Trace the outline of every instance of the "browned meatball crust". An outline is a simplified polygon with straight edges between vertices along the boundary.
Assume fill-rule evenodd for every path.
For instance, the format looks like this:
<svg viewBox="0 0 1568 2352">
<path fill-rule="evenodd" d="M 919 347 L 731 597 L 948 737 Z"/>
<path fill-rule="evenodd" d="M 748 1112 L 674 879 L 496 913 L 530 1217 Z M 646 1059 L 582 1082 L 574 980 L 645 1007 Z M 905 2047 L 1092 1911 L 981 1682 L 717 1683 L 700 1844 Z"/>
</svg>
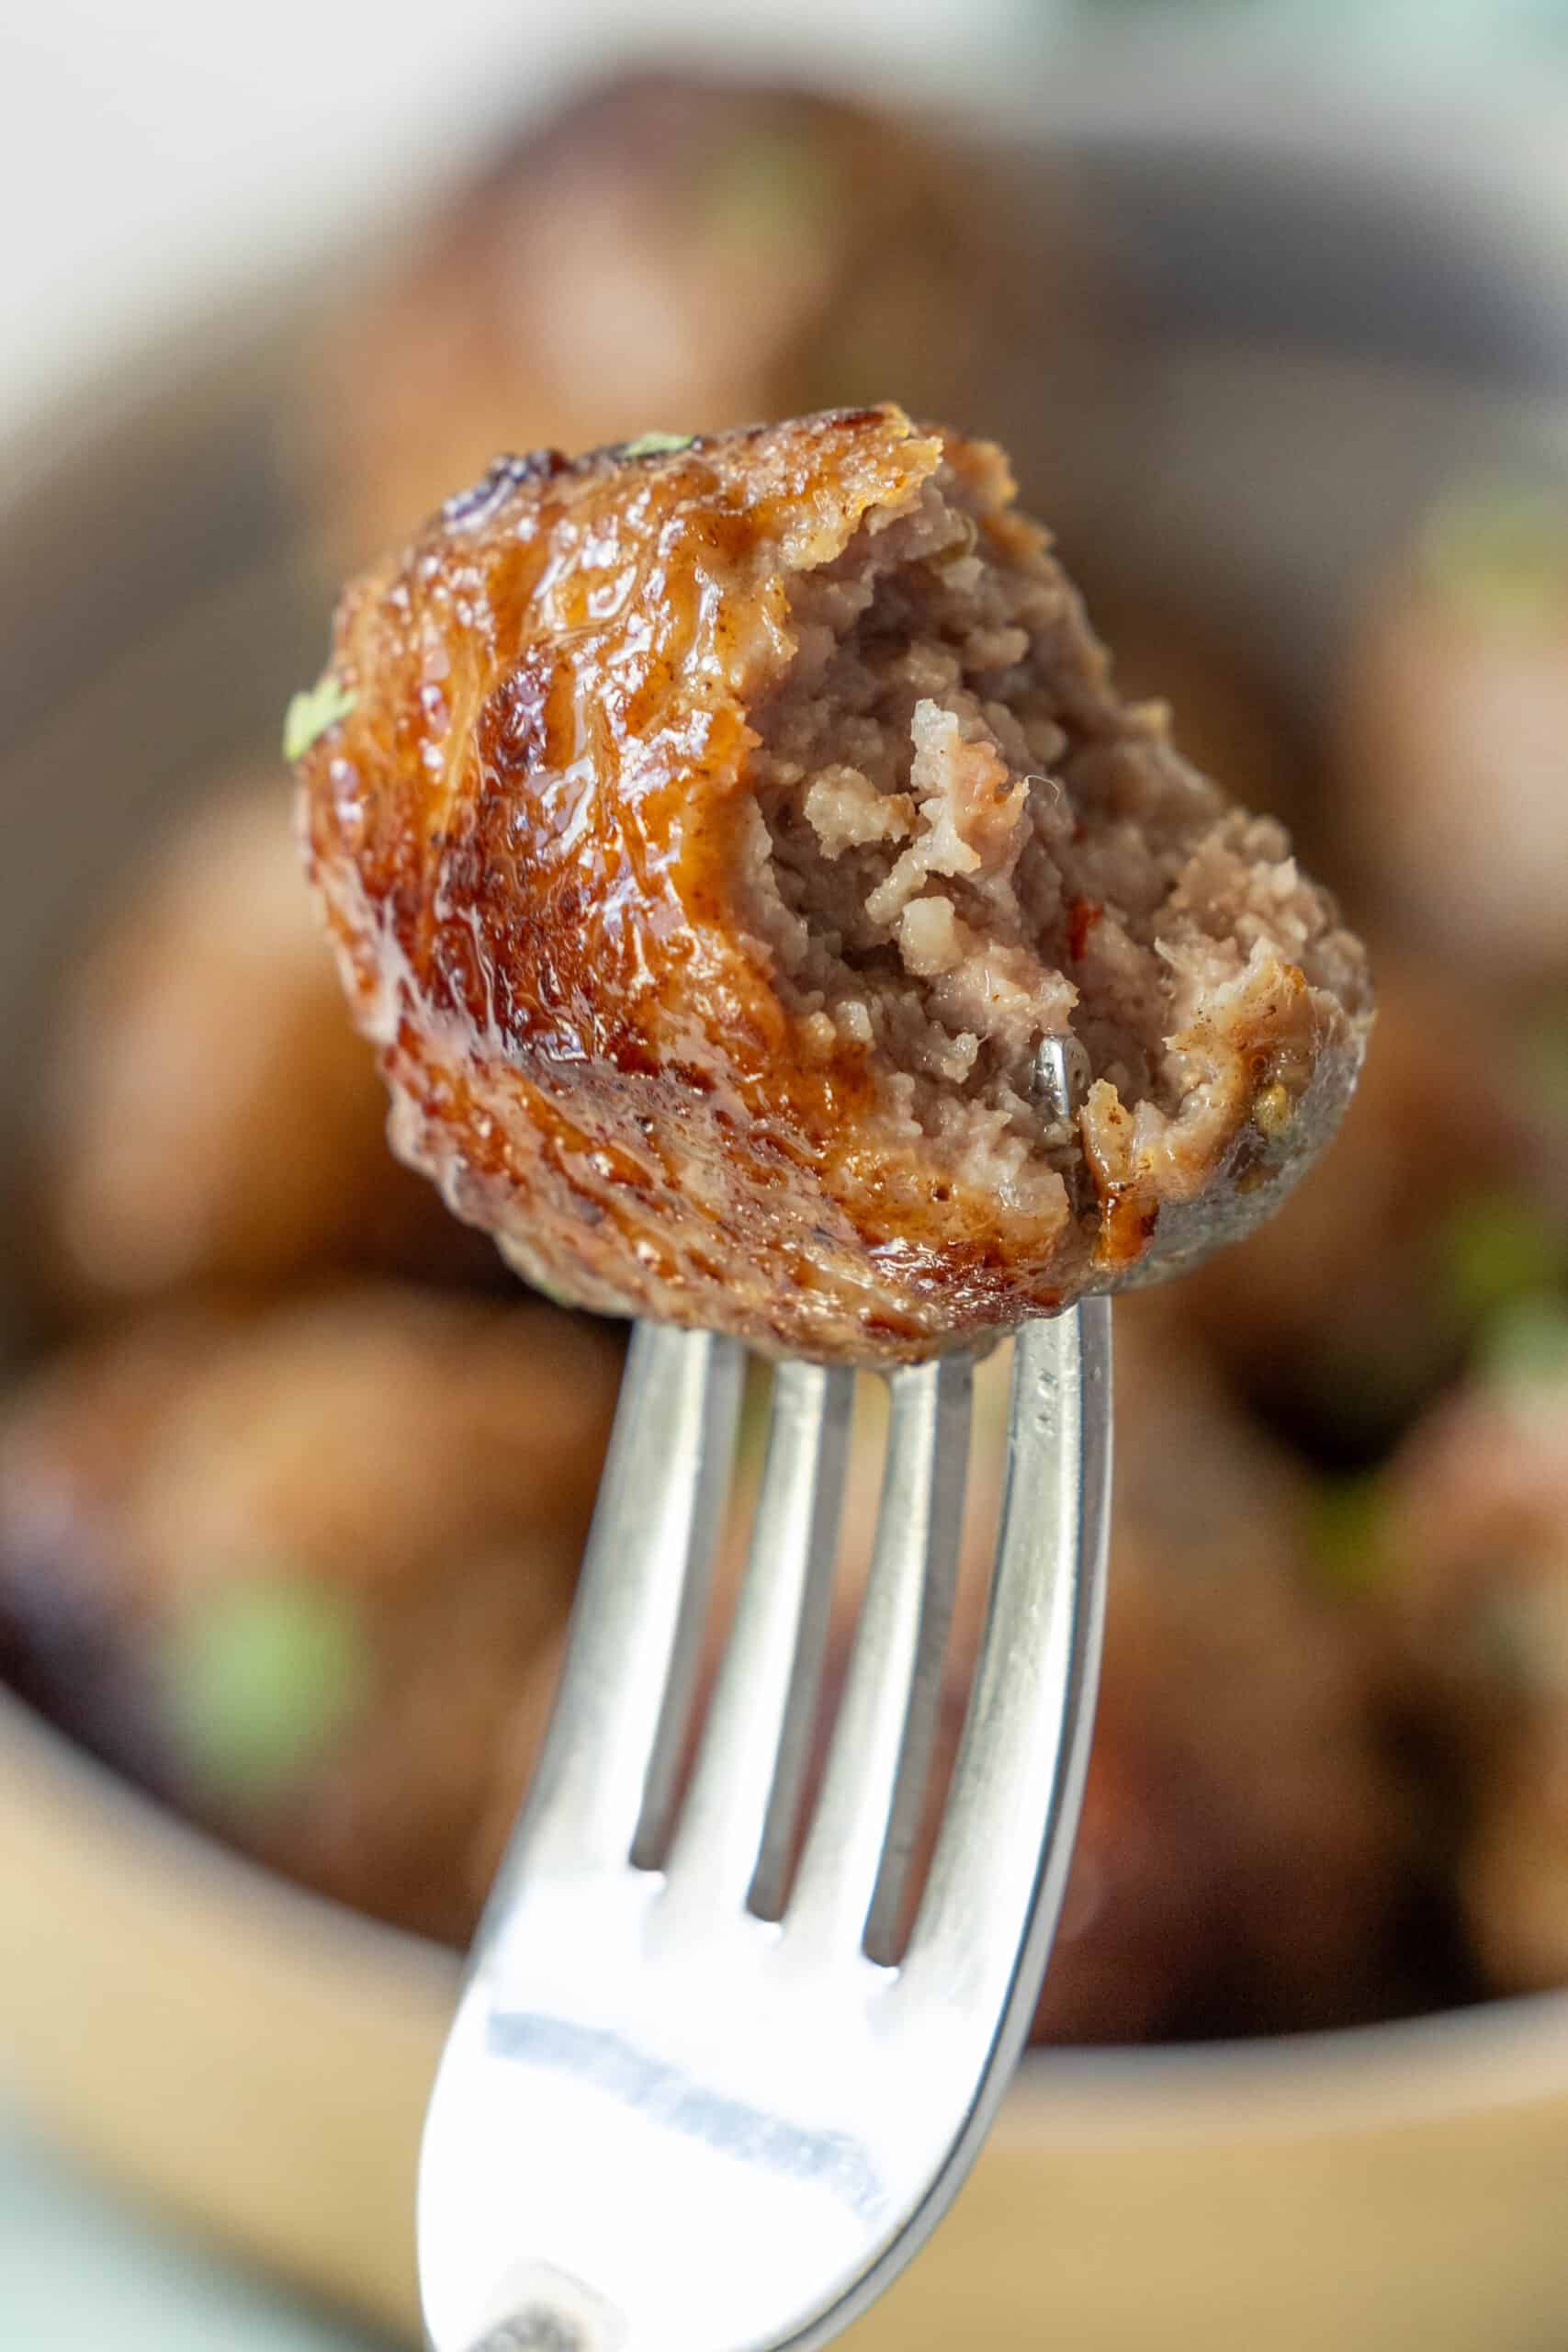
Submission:
<svg viewBox="0 0 1568 2352">
<path fill-rule="evenodd" d="M 309 425 L 320 483 L 312 498 L 359 561 L 411 529 L 446 494 L 506 448 L 604 444 L 655 425 L 720 427 L 879 397 L 890 387 L 913 410 L 966 415 L 1012 444 L 1032 493 L 1082 496 L 1087 435 L 1133 388 L 1134 370 L 1111 378 L 1098 322 L 1106 277 L 1061 173 L 1007 166 L 990 142 L 825 93 L 764 82 L 645 71 L 591 85 L 522 134 L 395 253 L 372 286 L 336 311 L 317 368 Z"/>
<path fill-rule="evenodd" d="M 477 1916 L 543 1724 L 613 1405 L 617 1354 L 602 1333 L 540 1305 L 500 1306 L 385 1284 L 254 1314 L 169 1310 L 60 1357 L 16 1391 L 0 1417 L 0 1653 L 10 1679 L 99 1752 L 270 1866 L 392 1923 L 460 1942 Z"/>
<path fill-rule="evenodd" d="M 125 1304 L 196 1282 L 271 1285 L 333 1264 L 436 1273 L 481 1271 L 483 1266 L 387 1148 L 385 1096 L 371 1057 L 344 1014 L 330 956 L 300 897 L 287 780 L 280 773 L 222 788 L 147 855 L 65 978 L 42 1068 L 28 1209 L 39 1240 L 33 1280 L 52 1303 L 74 1307 Z"/>
<path fill-rule="evenodd" d="M 581 1304 L 735 1332 L 755 1344 L 818 1358 L 908 1358 L 1190 1261 L 1262 1218 L 1330 1136 L 1355 1080 L 1368 1016 L 1364 959 L 1271 820 L 1249 819 L 1169 750 L 1159 712 L 1125 704 L 1042 530 L 1016 514 L 1001 454 L 883 407 L 661 447 L 508 461 L 344 597 L 318 735 L 299 763 L 310 859 L 356 1008 L 393 1089 L 393 1142 L 534 1281 Z M 1036 1057 L 1052 1037 L 1081 1046 L 1091 1080 L 1080 1113 L 1064 1116 L 1036 1092 Z"/>
</svg>

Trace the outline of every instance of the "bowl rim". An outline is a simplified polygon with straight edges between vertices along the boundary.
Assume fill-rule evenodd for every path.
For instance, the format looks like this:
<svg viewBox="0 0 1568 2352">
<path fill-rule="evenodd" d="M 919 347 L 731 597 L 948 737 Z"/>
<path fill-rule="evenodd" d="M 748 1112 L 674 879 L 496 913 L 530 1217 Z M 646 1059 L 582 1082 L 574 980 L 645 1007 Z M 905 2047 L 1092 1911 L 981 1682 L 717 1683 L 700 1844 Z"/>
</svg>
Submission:
<svg viewBox="0 0 1568 2352">
<path fill-rule="evenodd" d="M 1024 2053 L 1009 2098 L 1013 2116 L 1033 2136 L 1061 2145 L 1233 2136 L 1238 2102 L 1247 2102 L 1249 2132 L 1288 2138 L 1301 2130 L 1304 2115 L 1352 2130 L 1390 2120 L 1506 2108 L 1568 2086 L 1568 1989 L 1507 1996 L 1389 2021 L 1243 2038 L 1146 2044 L 1033 2046 Z M 8 1687 L 0 1683 L 0 1750 L 22 1773 L 46 1773 L 58 1792 L 73 1793 L 92 1815 L 96 1831 L 150 1854 L 163 1873 L 195 1889 L 197 1898 L 287 1939 L 308 1956 L 312 1945 L 340 1966 L 357 1953 L 367 1969 L 416 1995 L 455 2006 L 467 1965 L 461 1952 L 358 1912 L 337 1898 L 302 1886 L 231 1846 L 94 1755 Z"/>
</svg>

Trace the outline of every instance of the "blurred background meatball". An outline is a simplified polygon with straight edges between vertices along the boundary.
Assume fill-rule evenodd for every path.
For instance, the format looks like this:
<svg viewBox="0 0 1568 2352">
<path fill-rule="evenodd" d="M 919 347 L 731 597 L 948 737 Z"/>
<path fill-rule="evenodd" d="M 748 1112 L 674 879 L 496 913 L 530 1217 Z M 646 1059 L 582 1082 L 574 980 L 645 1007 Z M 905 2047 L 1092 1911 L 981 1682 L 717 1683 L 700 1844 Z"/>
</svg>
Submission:
<svg viewBox="0 0 1568 2352">
<path fill-rule="evenodd" d="M 1531 1036 L 1451 976 L 1410 956 L 1379 963 L 1379 1013 L 1357 1093 L 1334 1149 L 1265 1227 L 1197 1272 L 1184 1289 L 1186 1307 L 1246 1396 L 1316 1456 L 1335 1461 L 1375 1455 L 1463 1362 L 1466 1349 L 1489 1311 L 1568 1270 L 1568 1108 L 1541 1085 Z"/>
<path fill-rule="evenodd" d="M 219 788 L 152 848 L 83 941 L 64 979 L 39 1059 L 28 1202 L 37 1244 L 32 1283 L 39 1300 L 63 1311 L 121 1306 L 194 1283 L 276 1285 L 333 1266 L 488 1277 L 492 1253 L 448 1216 L 431 1188 L 396 1163 L 386 1142 L 386 1095 L 371 1053 L 347 1019 L 331 955 L 302 883 L 288 783 L 280 770 Z"/>
<path fill-rule="evenodd" d="M 387 1284 L 345 1289 L 264 1311 L 168 1309 L 60 1356 L 15 1392 L 0 1422 L 0 1650 L 12 1679 L 103 1755 L 276 1869 L 391 1923 L 461 1942 L 472 1928 L 541 1727 L 612 1410 L 618 1356 L 599 1331 L 540 1304 L 468 1301 Z"/>
<path fill-rule="evenodd" d="M 1339 719 L 1338 777 L 1345 827 L 1369 890 L 1438 958 L 1495 983 L 1568 979 L 1568 480 L 1530 487 L 1463 485 L 1440 503 L 1369 593 L 1355 620 Z"/>
<path fill-rule="evenodd" d="M 657 430 L 702 431 L 895 397 L 911 412 L 1003 439 L 1019 463 L 1028 496 L 1056 525 L 1082 509 L 1095 462 L 1094 416 L 1134 392 L 1111 368 L 1098 329 L 1106 280 L 1065 180 L 1048 162 L 960 141 L 914 118 L 788 85 L 649 72 L 590 85 L 549 119 L 523 131 L 332 324 L 304 432 L 344 557 L 355 562 L 404 538 L 439 502 L 478 478 L 497 453 L 554 445 L 572 453 Z"/>
<path fill-rule="evenodd" d="M 1568 1982 L 1568 1295 L 1537 1299 L 1497 1321 L 1487 1351 L 1471 1378 L 1413 1431 L 1383 1476 L 1364 1491 L 1361 1526 L 1364 1571 L 1390 1627 L 1395 1708 L 1448 1787 L 1452 1865 L 1469 1934 L 1488 1980 L 1503 1990 L 1531 1990 Z"/>
</svg>

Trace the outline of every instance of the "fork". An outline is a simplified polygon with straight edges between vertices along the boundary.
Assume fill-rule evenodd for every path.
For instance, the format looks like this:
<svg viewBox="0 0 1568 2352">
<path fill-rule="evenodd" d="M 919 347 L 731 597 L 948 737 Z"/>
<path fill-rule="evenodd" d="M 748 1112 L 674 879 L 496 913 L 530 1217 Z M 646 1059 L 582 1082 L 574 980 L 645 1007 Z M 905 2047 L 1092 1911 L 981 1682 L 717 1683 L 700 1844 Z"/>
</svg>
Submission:
<svg viewBox="0 0 1568 2352">
<path fill-rule="evenodd" d="M 904 1948 L 897 1947 L 928 1770 L 959 1555 L 973 1363 L 963 1353 L 894 1372 L 878 1523 L 847 1678 L 816 1802 L 799 1823 L 831 1590 L 854 1375 L 795 1361 L 775 1368 L 767 1449 L 746 1570 L 694 1760 L 688 1732 L 711 1566 L 725 1512 L 745 1357 L 735 1341 L 643 1323 L 635 1332 L 555 1712 L 531 1792 L 485 1916 L 432 2098 L 420 2167 L 419 2253 L 426 2325 L 434 2352 L 749 2352 L 822 2344 L 864 2309 L 931 2233 L 975 2157 L 1028 2030 L 1058 1912 L 1086 1768 L 1102 1619 L 1110 1469 L 1110 1308 L 1098 1299 L 1023 1329 L 1015 1344 L 1002 1507 L 983 1638 L 935 1849 Z"/>
</svg>

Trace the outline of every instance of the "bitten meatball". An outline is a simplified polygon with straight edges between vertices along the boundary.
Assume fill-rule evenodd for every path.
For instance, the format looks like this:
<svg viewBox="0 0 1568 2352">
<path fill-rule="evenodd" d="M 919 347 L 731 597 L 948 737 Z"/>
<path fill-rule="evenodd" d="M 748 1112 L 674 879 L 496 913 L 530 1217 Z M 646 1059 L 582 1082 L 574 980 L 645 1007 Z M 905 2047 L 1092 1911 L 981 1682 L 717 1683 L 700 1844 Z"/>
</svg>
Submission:
<svg viewBox="0 0 1568 2352">
<path fill-rule="evenodd" d="M 1395 565 L 1357 622 L 1340 711 L 1340 767 L 1346 821 L 1376 892 L 1445 958 L 1513 980 L 1568 976 L 1568 487 L 1552 491 L 1460 492 L 1437 509 L 1415 547 Z"/>
<path fill-rule="evenodd" d="M 386 1286 L 352 1290 L 261 1314 L 168 1310 L 61 1357 L 16 1391 L 0 1417 L 0 1651 L 9 1679 L 107 1758 L 269 1865 L 392 1923 L 459 1942 L 472 1929 L 540 1734 L 612 1410 L 616 1356 L 603 1334 L 539 1305 L 503 1306 Z"/>
<path fill-rule="evenodd" d="M 1453 1371 L 1484 1316 L 1568 1264 L 1568 1104 L 1555 1106 L 1537 1070 L 1529 1034 L 1478 1001 L 1475 993 L 1403 958 L 1380 964 L 1379 1014 L 1359 1084 L 1334 1152 L 1269 1225 L 1201 1270 L 1183 1294 L 1188 1310 L 1249 1396 L 1316 1451 L 1343 1458 L 1378 1452 Z"/>
<path fill-rule="evenodd" d="M 1509 1992 L 1568 1984 L 1568 1298 L 1540 1299 L 1502 1322 L 1488 1362 L 1416 1429 L 1369 1497 L 1365 1523 L 1370 1580 L 1392 1627 L 1401 1708 L 1453 1781 L 1460 1829 L 1454 1868 L 1472 1944 L 1495 1986 Z"/>
<path fill-rule="evenodd" d="M 1317 1578 L 1315 1489 L 1289 1457 L 1241 1421 L 1168 1313 L 1142 1298 L 1118 1307 L 1116 1390 L 1119 1460 L 1103 1671 L 1081 1822 L 1058 1932 L 1035 2023 L 1035 2037 L 1070 2042 L 1161 2040 L 1203 2033 L 1299 2030 L 1383 2014 L 1410 2003 L 1403 1933 L 1416 1878 L 1413 1814 L 1379 1736 L 1375 1650 L 1363 1611 Z M 999 1496 L 1008 1366 L 1005 1355 L 977 1369 L 976 1441 L 963 1584 L 941 1714 L 934 1784 L 939 1790 L 958 1746 Z M 867 1458 L 851 1497 L 849 1555 L 864 1568 L 876 1493 L 876 1463 Z M 833 1645 L 835 1681 L 844 1671 L 857 1578 L 841 1588 Z M 938 1811 L 932 1801 L 919 1850 L 930 1852 Z"/>
<path fill-rule="evenodd" d="M 1015 445 L 1032 492 L 1061 501 L 1082 491 L 1088 435 L 1126 396 L 1131 369 L 1112 377 L 1098 322 L 1105 277 L 1063 178 L 918 121 L 804 88 L 645 72 L 591 86 L 514 141 L 402 249 L 373 287 L 334 319 L 313 390 L 310 424 L 322 509 L 358 561 L 410 530 L 457 483 L 473 479 L 501 450 L 552 444 L 577 448 L 685 422 L 716 428 L 897 392 L 913 409 L 969 416 Z"/>
<path fill-rule="evenodd" d="M 360 1022 L 382 1050 L 397 1148 L 543 1287 L 584 1305 L 718 1329 L 806 1357 L 909 1359 L 1127 1281 L 1171 1271 L 1259 1221 L 1330 1136 L 1356 1078 L 1368 1015 L 1364 959 L 1273 823 L 1241 813 L 1168 749 L 1159 711 L 1125 704 L 1043 531 L 1016 514 L 1001 453 L 880 407 L 687 443 L 507 462 L 346 595 L 301 780 L 310 862 Z M 1042 1095 L 1034 1072 L 1049 1039 L 1082 1054 L 1089 1083 L 1079 1111 Z"/>
<path fill-rule="evenodd" d="M 435 1272 L 480 1268 L 387 1148 L 385 1097 L 371 1057 L 344 1015 L 331 961 L 300 896 L 286 783 L 274 777 L 221 792 L 152 853 L 66 980 L 41 1073 L 30 1209 L 42 1243 L 35 1279 L 58 1300 L 75 1306 L 125 1303 L 200 1280 L 268 1284 L 332 1262 Z"/>
</svg>

